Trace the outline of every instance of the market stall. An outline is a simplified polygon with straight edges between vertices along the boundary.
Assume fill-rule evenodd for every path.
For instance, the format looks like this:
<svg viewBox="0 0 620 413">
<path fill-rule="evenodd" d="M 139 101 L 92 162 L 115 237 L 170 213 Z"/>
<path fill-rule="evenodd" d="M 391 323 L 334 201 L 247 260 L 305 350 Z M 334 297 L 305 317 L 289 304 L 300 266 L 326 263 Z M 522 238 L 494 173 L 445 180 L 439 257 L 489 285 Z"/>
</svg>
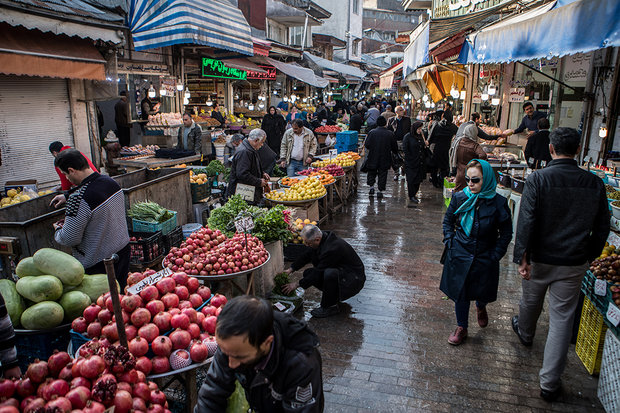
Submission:
<svg viewBox="0 0 620 413">
<path fill-rule="evenodd" d="M 159 158 L 146 156 L 138 158 L 128 159 L 119 158 L 115 159 L 115 163 L 125 168 L 130 172 L 138 171 L 138 170 L 146 168 L 150 169 L 170 167 L 175 165 L 184 164 L 200 161 L 203 155 L 198 154 L 174 159 Z"/>
</svg>

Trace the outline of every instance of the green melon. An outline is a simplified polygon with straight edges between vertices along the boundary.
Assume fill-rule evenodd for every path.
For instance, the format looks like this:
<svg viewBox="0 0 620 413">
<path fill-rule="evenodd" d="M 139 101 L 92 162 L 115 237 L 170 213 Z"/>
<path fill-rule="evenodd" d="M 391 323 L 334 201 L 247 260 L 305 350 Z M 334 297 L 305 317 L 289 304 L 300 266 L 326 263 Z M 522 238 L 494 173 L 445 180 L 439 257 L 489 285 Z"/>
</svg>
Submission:
<svg viewBox="0 0 620 413">
<path fill-rule="evenodd" d="M 84 274 L 84 269 L 81 263 L 74 257 L 64 252 L 49 248 L 42 248 L 35 253 L 33 257 L 34 263 L 38 269 L 46 274 L 50 274 L 58 278 L 64 285 L 73 286 L 79 285 L 82 281 Z"/>
<path fill-rule="evenodd" d="M 63 290 L 63 286 L 59 279 L 51 275 L 42 275 L 40 276 L 32 276 L 20 278 L 16 284 L 17 291 L 20 295 L 28 300 L 38 303 L 44 301 L 54 301 L 61 297 Z"/>
<path fill-rule="evenodd" d="M 24 328 L 30 330 L 37 330 L 50 329 L 56 327 L 61 324 L 64 318 L 64 311 L 61 305 L 53 301 L 44 301 L 39 303 L 38 303 L 24 311 L 21 317 L 21 323 Z"/>
<path fill-rule="evenodd" d="M 86 294 L 80 291 L 71 291 L 62 295 L 59 301 L 60 304 L 63 308 L 66 321 L 70 322 L 79 317 L 82 316 L 84 309 L 90 305 L 91 301 L 90 297 Z"/>
<path fill-rule="evenodd" d="M 8 313 L 14 327 L 16 327 L 20 325 L 21 316 L 26 307 L 22 296 L 17 291 L 15 282 L 7 279 L 0 279 L 0 293 L 3 297 L 7 308 Z"/>
<path fill-rule="evenodd" d="M 34 263 L 33 257 L 28 257 L 21 260 L 16 267 L 15 271 L 18 278 L 29 276 L 33 276 L 44 275 L 44 273 L 39 270 Z"/>
</svg>

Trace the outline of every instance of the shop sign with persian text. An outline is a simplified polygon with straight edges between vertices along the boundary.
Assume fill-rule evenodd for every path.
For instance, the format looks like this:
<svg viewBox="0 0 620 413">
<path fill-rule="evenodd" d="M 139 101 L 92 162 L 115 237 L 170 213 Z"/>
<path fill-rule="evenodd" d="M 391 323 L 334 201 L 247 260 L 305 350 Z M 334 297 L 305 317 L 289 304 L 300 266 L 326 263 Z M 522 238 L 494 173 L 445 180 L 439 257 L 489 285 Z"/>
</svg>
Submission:
<svg viewBox="0 0 620 413">
<path fill-rule="evenodd" d="M 247 79 L 256 80 L 276 80 L 276 68 L 272 66 L 268 66 L 258 65 L 261 69 L 265 70 L 265 73 L 258 72 L 252 71 L 247 70 Z"/>
<path fill-rule="evenodd" d="M 508 101 L 511 103 L 523 103 L 525 100 L 525 88 L 510 88 L 509 90 L 509 94 Z"/>
<path fill-rule="evenodd" d="M 247 73 L 245 70 L 229 67 L 222 61 L 220 60 L 208 58 L 202 58 L 202 77 L 218 78 L 240 80 L 247 80 Z"/>
<path fill-rule="evenodd" d="M 432 9 L 432 15 L 434 19 L 443 18 L 448 18 L 461 16 L 472 13 L 479 12 L 491 8 L 510 3 L 513 0 L 433 0 Z"/>
</svg>

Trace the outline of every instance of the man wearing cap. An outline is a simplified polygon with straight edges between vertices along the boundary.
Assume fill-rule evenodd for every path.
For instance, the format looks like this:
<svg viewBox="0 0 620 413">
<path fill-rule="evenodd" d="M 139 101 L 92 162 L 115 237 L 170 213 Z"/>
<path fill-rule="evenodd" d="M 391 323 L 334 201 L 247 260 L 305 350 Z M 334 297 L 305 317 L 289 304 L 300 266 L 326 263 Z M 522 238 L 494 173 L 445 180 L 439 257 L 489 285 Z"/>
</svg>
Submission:
<svg viewBox="0 0 620 413">
<path fill-rule="evenodd" d="M 109 131 L 104 141 L 105 142 L 104 149 L 106 153 L 106 157 L 105 168 L 107 172 L 110 176 L 114 176 L 120 174 L 120 166 L 114 163 L 114 159 L 119 157 L 122 148 L 117 137 L 116 136 L 113 131 Z"/>
</svg>

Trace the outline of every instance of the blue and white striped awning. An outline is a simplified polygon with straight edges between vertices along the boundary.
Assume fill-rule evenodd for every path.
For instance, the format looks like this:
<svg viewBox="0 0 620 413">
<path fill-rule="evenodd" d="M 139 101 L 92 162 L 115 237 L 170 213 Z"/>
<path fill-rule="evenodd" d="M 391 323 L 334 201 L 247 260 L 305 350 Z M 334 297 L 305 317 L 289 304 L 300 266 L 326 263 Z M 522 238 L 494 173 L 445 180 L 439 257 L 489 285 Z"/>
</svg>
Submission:
<svg viewBox="0 0 620 413">
<path fill-rule="evenodd" d="M 241 11 L 228 3 L 215 0 L 132 0 L 129 15 L 129 25 L 132 34 L 135 50 L 149 49 L 179 44 L 195 44 L 233 51 L 245 55 L 253 56 L 253 43 L 251 37 L 251 30 Z"/>
</svg>

